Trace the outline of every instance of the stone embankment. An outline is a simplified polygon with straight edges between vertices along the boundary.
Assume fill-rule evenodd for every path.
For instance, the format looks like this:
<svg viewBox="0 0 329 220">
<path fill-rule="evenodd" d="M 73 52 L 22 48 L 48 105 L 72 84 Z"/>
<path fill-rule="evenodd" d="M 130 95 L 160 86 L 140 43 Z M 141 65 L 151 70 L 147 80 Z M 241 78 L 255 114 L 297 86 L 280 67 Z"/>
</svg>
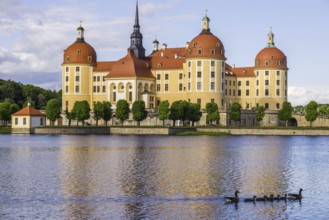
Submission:
<svg viewBox="0 0 329 220">
<path fill-rule="evenodd" d="M 268 128 L 250 129 L 244 128 L 197 128 L 197 131 L 206 132 L 224 132 L 228 133 L 232 135 L 256 135 L 271 136 L 269 135 L 276 136 L 329 136 L 329 130 L 323 129 L 278 129 L 272 128 L 274 129 Z"/>
</svg>

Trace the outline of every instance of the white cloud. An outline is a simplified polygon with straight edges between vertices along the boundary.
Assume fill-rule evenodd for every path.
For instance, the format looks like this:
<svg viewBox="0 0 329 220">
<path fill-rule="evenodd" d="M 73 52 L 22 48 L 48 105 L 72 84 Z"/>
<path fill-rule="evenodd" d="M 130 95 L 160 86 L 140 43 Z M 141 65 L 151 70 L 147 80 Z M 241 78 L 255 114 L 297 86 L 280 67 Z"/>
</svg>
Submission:
<svg viewBox="0 0 329 220">
<path fill-rule="evenodd" d="M 312 88 L 300 87 L 294 87 L 294 86 L 288 88 L 288 101 L 290 101 L 291 102 L 293 106 L 302 105 L 306 105 L 311 101 L 315 101 L 319 103 L 320 104 L 329 104 L 329 92 L 328 88 L 322 87 L 323 88 L 316 87 Z"/>
</svg>

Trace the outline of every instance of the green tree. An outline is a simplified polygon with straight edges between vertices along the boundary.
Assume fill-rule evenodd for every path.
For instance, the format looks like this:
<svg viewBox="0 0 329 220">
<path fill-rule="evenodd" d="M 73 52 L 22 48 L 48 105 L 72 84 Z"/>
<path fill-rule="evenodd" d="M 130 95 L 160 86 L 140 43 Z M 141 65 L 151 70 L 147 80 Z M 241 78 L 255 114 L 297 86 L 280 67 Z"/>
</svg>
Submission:
<svg viewBox="0 0 329 220">
<path fill-rule="evenodd" d="M 266 108 L 263 106 L 257 106 L 255 110 L 256 110 L 256 120 L 258 123 L 263 120 L 264 116 L 265 116 L 265 112 Z"/>
<path fill-rule="evenodd" d="M 106 126 L 107 126 L 108 121 L 112 118 L 113 113 L 112 106 L 110 102 L 103 102 L 103 117 L 102 117 L 105 122 Z"/>
<path fill-rule="evenodd" d="M 69 120 L 68 125 L 71 126 L 71 124 L 72 120 L 76 119 L 76 116 L 74 112 L 73 111 L 69 112 L 68 110 L 65 110 L 66 118 Z"/>
<path fill-rule="evenodd" d="M 11 113 L 10 109 L 11 103 L 9 101 L 5 101 L 0 103 L 0 121 L 1 119 L 4 123 L 6 125 L 9 120 L 10 122 L 11 117 Z"/>
<path fill-rule="evenodd" d="M 305 114 L 305 119 L 310 122 L 310 126 L 312 127 L 312 122 L 316 120 L 319 114 L 319 113 L 317 109 L 318 107 L 318 103 L 314 101 L 311 101 L 306 105 L 305 110 L 306 116 Z"/>
<path fill-rule="evenodd" d="M 290 118 L 291 120 L 293 109 L 293 107 L 292 107 L 290 102 L 285 101 L 284 103 L 283 101 L 282 109 L 278 112 L 278 116 L 279 120 L 285 121 L 286 127 L 288 126 L 288 122 Z"/>
<path fill-rule="evenodd" d="M 188 120 L 191 121 L 192 121 L 192 126 L 194 127 L 195 122 L 198 122 L 200 119 L 202 115 L 202 113 L 200 109 L 200 105 L 196 103 L 189 103 L 188 110 Z"/>
<path fill-rule="evenodd" d="M 231 107 L 230 114 L 229 112 L 230 118 L 230 120 L 233 120 L 236 124 L 236 122 L 240 122 L 241 118 L 241 108 L 242 108 L 240 104 L 238 102 L 234 102 Z"/>
<path fill-rule="evenodd" d="M 72 111 L 75 115 L 77 120 L 77 125 L 80 120 L 82 123 L 82 125 L 84 125 L 84 121 L 90 118 L 90 112 L 91 110 L 88 102 L 84 100 L 85 101 L 76 101 L 74 104 Z"/>
<path fill-rule="evenodd" d="M 12 114 L 20 110 L 20 108 L 18 104 L 14 103 L 12 103 L 10 107 L 10 110 L 11 114 Z"/>
<path fill-rule="evenodd" d="M 179 108 L 179 118 L 182 122 L 183 120 L 184 127 L 185 125 L 186 120 L 188 120 L 189 108 L 189 103 L 186 101 L 180 101 Z"/>
<path fill-rule="evenodd" d="M 46 107 L 46 117 L 50 120 L 51 126 L 54 126 L 54 122 L 59 118 L 60 118 L 61 111 L 61 107 L 60 104 L 57 99 L 51 99 L 47 102 Z"/>
<path fill-rule="evenodd" d="M 168 100 L 163 100 L 162 102 L 161 100 L 158 107 L 159 119 L 163 121 L 163 127 L 165 124 L 165 120 L 169 119 L 169 112 L 170 114 L 169 104 Z"/>
<path fill-rule="evenodd" d="M 96 102 L 94 106 L 93 113 L 93 117 L 96 121 L 96 126 L 98 126 L 98 121 L 102 118 L 104 117 L 104 107 L 102 102 Z"/>
<path fill-rule="evenodd" d="M 176 120 L 177 120 L 181 119 L 180 112 L 180 102 L 182 101 L 175 101 L 171 104 L 170 108 L 169 119 L 173 121 L 173 125 L 175 128 L 175 124 Z"/>
<path fill-rule="evenodd" d="M 129 118 L 129 111 L 130 113 L 129 104 L 126 100 L 119 100 L 116 104 L 116 113 L 115 111 L 116 118 L 120 120 L 122 126 L 123 126 L 123 122 L 127 119 Z"/>
<path fill-rule="evenodd" d="M 145 102 L 142 100 L 137 100 L 133 103 L 132 108 L 133 119 L 136 121 L 137 121 L 137 126 L 140 126 L 140 121 L 145 120 L 148 114 L 148 113 L 145 108 Z"/>
<path fill-rule="evenodd" d="M 207 122 L 211 124 L 212 126 L 213 122 L 218 122 L 220 118 L 219 111 L 218 112 L 218 107 L 217 103 L 207 103 L 206 106 L 206 111 L 207 115 L 206 118 Z"/>
</svg>

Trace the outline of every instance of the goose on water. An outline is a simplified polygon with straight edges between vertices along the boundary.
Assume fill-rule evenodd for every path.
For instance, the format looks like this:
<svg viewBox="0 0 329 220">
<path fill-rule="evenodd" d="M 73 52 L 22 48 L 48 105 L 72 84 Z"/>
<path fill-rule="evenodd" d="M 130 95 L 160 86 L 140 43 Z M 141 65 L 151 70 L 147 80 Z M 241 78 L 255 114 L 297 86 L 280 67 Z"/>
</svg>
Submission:
<svg viewBox="0 0 329 220">
<path fill-rule="evenodd" d="M 291 199 L 301 199 L 302 197 L 302 193 L 303 189 L 302 188 L 299 190 L 299 194 L 289 193 L 288 195 L 290 200 Z"/>
<path fill-rule="evenodd" d="M 239 202 L 239 198 L 238 195 L 239 191 L 237 189 L 235 192 L 235 197 L 231 197 L 225 196 L 225 201 L 227 202 L 234 203 L 238 203 Z"/>
<path fill-rule="evenodd" d="M 265 194 L 263 197 L 257 198 L 256 197 L 256 201 L 265 201 L 263 202 L 267 201 L 267 197 L 268 198 Z"/>
</svg>

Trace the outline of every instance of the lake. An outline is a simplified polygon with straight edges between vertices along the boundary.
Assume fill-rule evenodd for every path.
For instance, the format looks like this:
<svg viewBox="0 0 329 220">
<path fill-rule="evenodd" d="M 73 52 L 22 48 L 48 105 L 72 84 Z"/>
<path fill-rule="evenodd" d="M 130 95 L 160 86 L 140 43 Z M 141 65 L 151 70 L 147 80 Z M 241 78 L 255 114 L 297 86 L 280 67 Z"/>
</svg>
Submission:
<svg viewBox="0 0 329 220">
<path fill-rule="evenodd" d="M 180 219 L 329 219 L 329 213 L 329 137 L 316 137 L 294 136 L 289 137 L 273 136 L 223 136 L 219 137 L 205 136 L 138 136 L 92 135 L 77 136 L 73 135 L 0 135 L 0 219 Z M 301 201 L 245 202 L 242 198 L 275 194 L 296 193 L 303 187 L 303 197 Z M 235 190 L 240 190 L 240 202 L 236 205 L 224 202 L 224 195 L 233 196 Z"/>
</svg>

